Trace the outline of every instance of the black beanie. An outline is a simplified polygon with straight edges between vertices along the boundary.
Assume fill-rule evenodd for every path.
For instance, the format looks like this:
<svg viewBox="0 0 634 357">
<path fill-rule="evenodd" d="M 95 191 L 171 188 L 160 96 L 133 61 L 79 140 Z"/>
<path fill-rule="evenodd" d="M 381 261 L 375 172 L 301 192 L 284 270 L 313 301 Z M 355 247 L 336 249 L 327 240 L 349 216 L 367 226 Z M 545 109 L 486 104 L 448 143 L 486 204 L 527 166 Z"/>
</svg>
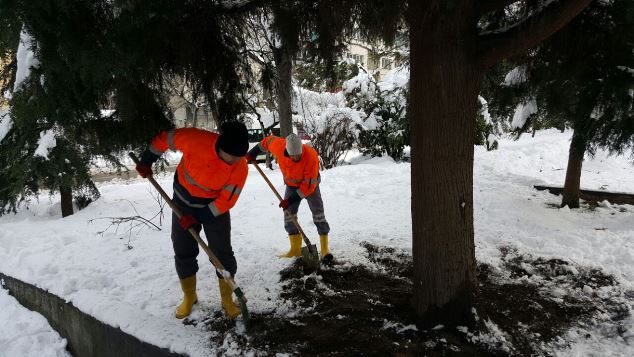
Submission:
<svg viewBox="0 0 634 357">
<path fill-rule="evenodd" d="M 248 135 L 246 127 L 243 123 L 235 121 L 230 121 L 222 124 L 220 128 L 220 135 L 218 139 L 218 146 L 225 152 L 231 155 L 240 157 L 245 156 L 248 149 Z"/>
</svg>

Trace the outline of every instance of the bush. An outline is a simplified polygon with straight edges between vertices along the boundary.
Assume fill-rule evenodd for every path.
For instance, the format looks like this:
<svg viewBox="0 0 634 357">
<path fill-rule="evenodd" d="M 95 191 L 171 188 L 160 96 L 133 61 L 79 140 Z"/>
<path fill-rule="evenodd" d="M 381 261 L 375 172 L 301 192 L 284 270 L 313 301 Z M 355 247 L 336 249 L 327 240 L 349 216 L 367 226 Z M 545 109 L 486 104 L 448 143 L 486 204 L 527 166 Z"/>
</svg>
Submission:
<svg viewBox="0 0 634 357">
<path fill-rule="evenodd" d="M 304 123 L 296 123 L 299 130 L 302 130 L 311 137 L 311 146 L 318 152 L 320 159 L 320 163 L 323 169 L 329 169 L 338 165 L 346 152 L 352 148 L 356 138 L 354 121 L 352 117 L 357 114 L 346 108 L 329 108 L 318 117 L 314 119 L 306 119 Z"/>
<path fill-rule="evenodd" d="M 377 83 L 372 76 L 366 73 L 361 73 L 354 78 L 346 82 L 344 86 L 348 102 L 351 107 L 366 114 L 363 124 L 359 126 L 358 144 L 359 150 L 364 154 L 374 156 L 388 155 L 398 162 L 404 159 L 404 147 L 409 145 L 410 135 L 410 127 L 407 115 L 407 100 L 409 93 L 406 82 L 400 81 Z"/>
</svg>

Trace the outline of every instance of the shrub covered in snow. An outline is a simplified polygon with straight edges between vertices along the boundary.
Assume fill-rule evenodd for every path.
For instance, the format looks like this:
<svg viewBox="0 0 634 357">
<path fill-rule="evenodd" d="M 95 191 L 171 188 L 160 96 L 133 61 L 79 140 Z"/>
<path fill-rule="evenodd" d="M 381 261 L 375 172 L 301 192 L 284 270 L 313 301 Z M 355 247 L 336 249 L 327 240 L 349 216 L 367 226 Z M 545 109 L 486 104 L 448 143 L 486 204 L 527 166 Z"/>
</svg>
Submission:
<svg viewBox="0 0 634 357">
<path fill-rule="evenodd" d="M 294 118 L 295 125 L 306 133 L 311 139 L 311 144 L 319 154 L 322 167 L 326 169 L 335 167 L 347 150 L 351 149 L 357 139 L 357 127 L 362 121 L 360 117 L 364 114 L 347 107 L 342 93 L 320 93 L 296 87 L 294 91 L 294 98 L 293 102 L 294 110 L 297 114 Z"/>
<path fill-rule="evenodd" d="M 344 83 L 344 91 L 349 105 L 354 109 L 365 113 L 365 117 L 359 126 L 358 145 L 362 153 L 373 156 L 379 156 L 386 154 L 398 161 L 403 159 L 405 146 L 409 145 L 410 130 L 409 121 L 407 117 L 407 107 L 409 72 L 407 68 L 400 67 L 390 72 L 382 82 L 376 82 L 373 77 L 361 69 L 358 75 Z"/>
</svg>

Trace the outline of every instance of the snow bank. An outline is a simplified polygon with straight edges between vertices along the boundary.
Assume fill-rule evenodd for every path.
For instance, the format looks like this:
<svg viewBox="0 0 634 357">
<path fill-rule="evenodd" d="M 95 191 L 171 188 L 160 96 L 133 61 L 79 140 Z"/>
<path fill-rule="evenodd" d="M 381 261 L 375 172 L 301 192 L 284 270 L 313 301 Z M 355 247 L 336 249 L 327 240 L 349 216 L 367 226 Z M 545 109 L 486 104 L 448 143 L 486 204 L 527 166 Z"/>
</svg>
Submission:
<svg viewBox="0 0 634 357">
<path fill-rule="evenodd" d="M 20 305 L 18 301 L 7 293 L 8 291 L 0 287 L 0 331 L 0 355 L 4 357 L 20 357 L 27 356 L 50 357 L 55 357 L 72 356 L 66 350 L 66 346 L 67 342 L 54 330 L 43 316 L 35 312 L 29 310 Z"/>
</svg>

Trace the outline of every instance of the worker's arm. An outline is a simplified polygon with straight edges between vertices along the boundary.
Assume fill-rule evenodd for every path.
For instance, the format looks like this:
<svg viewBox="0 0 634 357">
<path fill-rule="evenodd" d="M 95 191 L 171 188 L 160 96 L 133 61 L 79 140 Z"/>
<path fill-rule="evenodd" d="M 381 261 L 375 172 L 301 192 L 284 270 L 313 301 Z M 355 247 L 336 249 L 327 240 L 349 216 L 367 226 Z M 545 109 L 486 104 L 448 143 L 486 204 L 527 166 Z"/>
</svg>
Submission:
<svg viewBox="0 0 634 357">
<path fill-rule="evenodd" d="M 233 170 L 227 182 L 222 188 L 219 196 L 212 202 L 208 206 L 212 214 L 216 217 L 230 210 L 235 205 L 244 186 L 248 174 L 248 170 L 246 161 L 241 159 Z"/>
</svg>

